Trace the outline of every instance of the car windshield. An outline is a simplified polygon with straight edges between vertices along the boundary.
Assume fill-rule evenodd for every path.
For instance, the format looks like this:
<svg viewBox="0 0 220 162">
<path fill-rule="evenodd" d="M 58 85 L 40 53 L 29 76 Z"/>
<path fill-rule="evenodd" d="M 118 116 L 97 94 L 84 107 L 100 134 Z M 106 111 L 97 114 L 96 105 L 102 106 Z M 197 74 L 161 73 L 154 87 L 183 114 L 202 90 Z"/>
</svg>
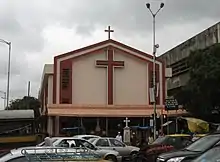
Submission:
<svg viewBox="0 0 220 162">
<path fill-rule="evenodd" d="M 164 143 L 164 142 L 167 138 L 167 136 L 163 136 L 165 137 L 160 137 L 155 140 L 152 144 L 159 144 Z"/>
<path fill-rule="evenodd" d="M 88 140 L 93 138 L 95 137 L 89 136 L 85 136 L 87 137 L 83 137 L 83 139 Z"/>
<path fill-rule="evenodd" d="M 88 141 L 91 143 L 93 143 L 94 142 L 96 138 L 90 138 Z"/>
<path fill-rule="evenodd" d="M 194 160 L 193 162 L 200 162 L 204 161 L 211 162 L 215 162 L 220 161 L 220 156 L 219 151 L 220 153 L 220 147 L 216 147 L 206 152 Z"/>
<path fill-rule="evenodd" d="M 203 152 L 205 151 L 214 145 L 220 140 L 220 136 L 216 136 L 210 135 L 211 136 L 206 136 L 202 138 L 199 139 L 184 149 L 187 150 L 195 152 Z"/>
</svg>

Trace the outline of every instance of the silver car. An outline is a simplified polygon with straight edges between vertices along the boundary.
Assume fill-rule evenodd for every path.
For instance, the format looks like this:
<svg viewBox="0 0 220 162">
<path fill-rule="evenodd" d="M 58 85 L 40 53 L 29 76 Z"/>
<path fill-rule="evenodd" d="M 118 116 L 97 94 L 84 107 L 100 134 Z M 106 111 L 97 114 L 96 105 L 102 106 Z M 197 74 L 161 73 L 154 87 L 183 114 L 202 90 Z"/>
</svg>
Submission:
<svg viewBox="0 0 220 162">
<path fill-rule="evenodd" d="M 22 148 L 14 149 L 9 152 L 4 154 L 3 156 L 1 153 L 0 162 L 21 162 L 40 161 L 66 161 L 84 161 L 89 159 L 92 161 L 103 161 L 103 159 L 101 156 L 89 151 L 90 150 L 79 148 L 71 148 L 53 147 L 24 147 Z"/>
<path fill-rule="evenodd" d="M 123 159 L 132 158 L 134 156 L 139 152 L 140 148 L 132 146 L 129 146 L 118 140 L 114 138 L 108 137 L 102 137 L 98 138 L 90 139 L 89 142 L 91 142 L 93 144 L 97 147 L 102 149 L 106 149 L 118 151 L 119 153 L 123 158 Z"/>
<path fill-rule="evenodd" d="M 77 138 L 79 138 L 87 140 L 94 138 L 99 138 L 101 136 L 91 135 L 76 135 L 72 137 Z"/>
<path fill-rule="evenodd" d="M 57 147 L 74 148 L 86 148 L 101 156 L 106 160 L 112 161 L 115 162 L 121 162 L 122 160 L 122 156 L 119 154 L 120 153 L 111 149 L 101 149 L 97 147 L 88 141 L 84 139 L 77 138 L 71 137 L 52 137 L 51 139 L 53 147 Z M 44 143 L 42 143 L 38 145 L 38 146 L 40 145 L 41 147 L 44 146 Z"/>
</svg>

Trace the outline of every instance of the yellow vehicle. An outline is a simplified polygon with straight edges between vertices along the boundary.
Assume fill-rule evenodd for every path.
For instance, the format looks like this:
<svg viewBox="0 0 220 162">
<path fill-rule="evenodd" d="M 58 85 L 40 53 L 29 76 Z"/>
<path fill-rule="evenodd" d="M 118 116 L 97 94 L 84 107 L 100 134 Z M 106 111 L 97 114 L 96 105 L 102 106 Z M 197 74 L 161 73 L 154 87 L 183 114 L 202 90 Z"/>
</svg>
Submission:
<svg viewBox="0 0 220 162">
<path fill-rule="evenodd" d="M 39 143 L 43 140 L 45 135 L 38 132 L 37 131 L 36 127 L 36 123 L 33 110 L 3 110 L 1 111 L 0 112 L 0 153 L 15 148 L 27 146 L 31 145 L 35 145 Z"/>
</svg>

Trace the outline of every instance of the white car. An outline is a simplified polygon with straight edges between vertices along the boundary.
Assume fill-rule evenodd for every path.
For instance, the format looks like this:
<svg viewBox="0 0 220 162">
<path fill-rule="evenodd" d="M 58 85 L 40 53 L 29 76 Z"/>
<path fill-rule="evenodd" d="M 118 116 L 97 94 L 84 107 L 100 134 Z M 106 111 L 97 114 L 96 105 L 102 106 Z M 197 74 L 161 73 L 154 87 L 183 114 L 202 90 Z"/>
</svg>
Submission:
<svg viewBox="0 0 220 162">
<path fill-rule="evenodd" d="M 94 161 L 102 161 L 103 158 L 99 155 L 92 153 L 94 152 L 89 152 L 88 150 L 80 148 L 76 149 L 71 148 L 53 147 L 24 147 L 22 148 L 14 149 L 7 153 L 3 155 L 1 153 L 0 162 L 21 162 L 40 161 L 69 161 L 74 160 L 83 161 L 88 160 L 88 158 Z"/>
<path fill-rule="evenodd" d="M 109 149 L 100 149 L 88 141 L 84 139 L 71 137 L 51 137 L 52 145 L 54 147 L 72 148 L 86 148 L 90 150 L 90 151 L 103 157 L 103 159 L 108 160 L 115 162 L 121 162 L 122 160 L 122 156 L 120 156 L 119 152 Z M 44 142 L 40 144 L 37 146 L 44 147 Z"/>
<path fill-rule="evenodd" d="M 91 135 L 76 135 L 72 137 L 77 138 L 79 138 L 87 140 L 94 138 L 99 138 L 101 136 Z"/>
<path fill-rule="evenodd" d="M 133 157 L 139 152 L 140 148 L 132 146 L 129 146 L 118 140 L 114 138 L 108 137 L 102 137 L 98 138 L 90 139 L 89 142 L 90 142 L 97 147 L 101 149 L 106 149 L 118 151 L 119 153 L 123 158 L 124 159 L 131 159 Z"/>
</svg>

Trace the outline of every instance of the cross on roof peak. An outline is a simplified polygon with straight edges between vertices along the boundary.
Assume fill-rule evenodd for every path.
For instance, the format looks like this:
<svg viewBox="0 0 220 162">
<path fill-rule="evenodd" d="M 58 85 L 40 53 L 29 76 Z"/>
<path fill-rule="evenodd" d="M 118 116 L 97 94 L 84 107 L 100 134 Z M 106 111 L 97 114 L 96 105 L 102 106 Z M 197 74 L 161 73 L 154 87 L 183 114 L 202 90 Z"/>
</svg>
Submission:
<svg viewBox="0 0 220 162">
<path fill-rule="evenodd" d="M 108 39 L 112 39 L 111 38 L 110 36 L 112 35 L 110 35 L 112 31 L 113 32 L 115 31 L 110 29 L 112 28 L 109 26 L 108 25 L 108 29 L 103 31 L 108 32 Z"/>
</svg>

